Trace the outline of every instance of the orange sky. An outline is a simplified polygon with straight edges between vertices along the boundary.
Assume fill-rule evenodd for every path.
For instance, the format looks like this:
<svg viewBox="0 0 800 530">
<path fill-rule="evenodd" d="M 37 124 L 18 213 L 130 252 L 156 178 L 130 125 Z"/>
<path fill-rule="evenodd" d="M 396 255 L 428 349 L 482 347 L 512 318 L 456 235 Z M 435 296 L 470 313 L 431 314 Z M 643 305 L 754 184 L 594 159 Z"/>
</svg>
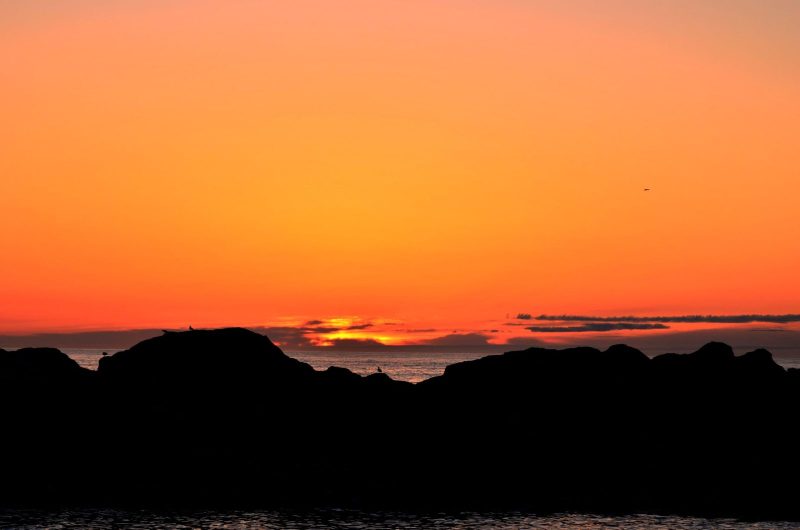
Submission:
<svg viewBox="0 0 800 530">
<path fill-rule="evenodd" d="M 645 0 L 575 1 L 450 0 L 434 1 L 110 1 L 34 2 L 10 0 L 0 3 L 0 250 L 0 333 L 179 326 L 264 325 L 346 317 L 353 321 L 398 321 L 425 328 L 475 331 L 516 312 L 605 315 L 791 313 L 800 299 L 800 207 L 800 3 L 790 0 L 679 0 L 658 6 Z M 399 340 L 387 331 L 357 337 Z"/>
</svg>

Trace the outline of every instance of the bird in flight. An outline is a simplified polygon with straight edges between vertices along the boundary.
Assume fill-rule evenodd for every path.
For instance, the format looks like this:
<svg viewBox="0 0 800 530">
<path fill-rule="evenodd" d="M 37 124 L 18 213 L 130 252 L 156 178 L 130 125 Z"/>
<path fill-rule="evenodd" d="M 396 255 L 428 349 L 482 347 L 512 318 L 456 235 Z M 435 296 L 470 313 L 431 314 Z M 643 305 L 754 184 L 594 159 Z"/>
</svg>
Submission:
<svg viewBox="0 0 800 530">
<path fill-rule="evenodd" d="M 645 193 L 646 192 L 652 190 L 649 188 L 644 188 Z"/>
</svg>

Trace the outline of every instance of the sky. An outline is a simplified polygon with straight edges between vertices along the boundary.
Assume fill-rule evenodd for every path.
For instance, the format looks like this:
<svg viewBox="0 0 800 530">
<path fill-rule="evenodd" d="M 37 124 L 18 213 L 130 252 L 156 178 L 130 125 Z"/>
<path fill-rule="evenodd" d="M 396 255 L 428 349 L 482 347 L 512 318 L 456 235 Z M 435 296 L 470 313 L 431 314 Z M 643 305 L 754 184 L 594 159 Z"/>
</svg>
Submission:
<svg viewBox="0 0 800 530">
<path fill-rule="evenodd" d="M 291 328 L 318 346 L 341 340 L 367 340 L 393 345 L 435 341 L 463 335 L 492 343 L 582 341 L 614 334 L 657 336 L 678 331 L 742 327 L 798 330 L 794 322 L 661 322 L 661 326 L 578 329 L 585 321 L 528 322 L 515 319 L 521 314 L 601 317 L 798 314 L 800 250 L 800 67 L 800 3 L 793 0 L 636 0 L 239 1 L 0 1 L 0 250 L 0 334 L 224 326 Z"/>
</svg>

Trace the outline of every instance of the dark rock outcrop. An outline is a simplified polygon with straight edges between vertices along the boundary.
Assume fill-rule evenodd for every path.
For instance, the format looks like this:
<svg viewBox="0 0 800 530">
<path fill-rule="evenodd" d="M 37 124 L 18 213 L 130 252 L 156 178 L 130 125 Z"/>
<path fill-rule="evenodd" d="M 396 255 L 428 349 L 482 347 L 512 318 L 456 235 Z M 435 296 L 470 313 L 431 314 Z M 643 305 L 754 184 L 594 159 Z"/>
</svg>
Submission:
<svg viewBox="0 0 800 530">
<path fill-rule="evenodd" d="M 0 397 L 6 405 L 0 454 L 8 455 L 0 487 L 0 502 L 74 503 L 247 504 L 275 505 L 320 503 L 404 507 L 666 512 L 800 519 L 798 463 L 793 455 L 800 438 L 796 416 L 800 399 L 800 372 L 780 368 L 765 349 L 738 356 L 725 344 L 711 343 L 690 354 L 666 354 L 651 359 L 631 347 L 547 349 L 533 348 L 451 365 L 442 375 L 415 385 L 394 381 L 384 373 L 363 377 L 341 368 L 318 371 L 283 354 L 268 338 L 242 329 L 168 333 L 101 360 L 97 373 L 83 370 L 58 350 L 0 351 Z"/>
<path fill-rule="evenodd" d="M 72 359 L 57 349 L 51 348 L 24 348 L 19 350 L 9 351 L 0 349 L 0 381 L 6 384 L 16 384 L 22 382 L 29 384 L 38 382 L 43 383 L 56 383 L 86 376 L 91 372 L 82 368 Z"/>
<path fill-rule="evenodd" d="M 231 378 L 275 378 L 298 377 L 314 372 L 310 366 L 287 356 L 266 337 L 241 328 L 231 328 L 218 330 L 195 330 L 187 332 L 167 332 L 162 336 L 142 341 L 129 349 L 101 359 L 97 371 L 102 377 L 114 380 L 135 380 L 140 383 L 154 384 L 197 383 L 211 384 Z"/>
</svg>

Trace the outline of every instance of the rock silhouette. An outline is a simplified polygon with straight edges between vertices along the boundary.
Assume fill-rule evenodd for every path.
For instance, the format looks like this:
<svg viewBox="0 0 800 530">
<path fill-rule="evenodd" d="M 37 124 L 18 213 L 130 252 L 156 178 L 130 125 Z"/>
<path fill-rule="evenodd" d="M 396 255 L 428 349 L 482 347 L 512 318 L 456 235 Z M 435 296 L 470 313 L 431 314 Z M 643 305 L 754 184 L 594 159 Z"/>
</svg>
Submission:
<svg viewBox="0 0 800 530">
<path fill-rule="evenodd" d="M 55 348 L 24 348 L 13 351 L 0 350 L 0 379 L 5 384 L 10 384 L 44 382 L 58 383 L 89 375 L 90 371 L 83 369 L 73 360 Z"/>
<path fill-rule="evenodd" d="M 101 359 L 97 372 L 82 369 L 61 352 L 51 349 L 0 350 L 0 398 L 5 406 L 0 450 L 5 457 L 0 492 L 2 504 L 254 505 L 269 506 L 330 504 L 402 508 L 572 510 L 615 512 L 653 512 L 800 519 L 798 464 L 794 453 L 800 439 L 796 412 L 800 403 L 800 374 L 777 365 L 765 349 L 736 356 L 727 344 L 709 343 L 692 354 L 666 354 L 651 359 L 631 347 L 547 349 L 532 348 L 450 365 L 442 375 L 414 385 L 395 381 L 383 372 L 363 377 L 340 367 L 319 371 L 282 353 L 267 337 L 240 328 L 167 333 Z"/>
</svg>

